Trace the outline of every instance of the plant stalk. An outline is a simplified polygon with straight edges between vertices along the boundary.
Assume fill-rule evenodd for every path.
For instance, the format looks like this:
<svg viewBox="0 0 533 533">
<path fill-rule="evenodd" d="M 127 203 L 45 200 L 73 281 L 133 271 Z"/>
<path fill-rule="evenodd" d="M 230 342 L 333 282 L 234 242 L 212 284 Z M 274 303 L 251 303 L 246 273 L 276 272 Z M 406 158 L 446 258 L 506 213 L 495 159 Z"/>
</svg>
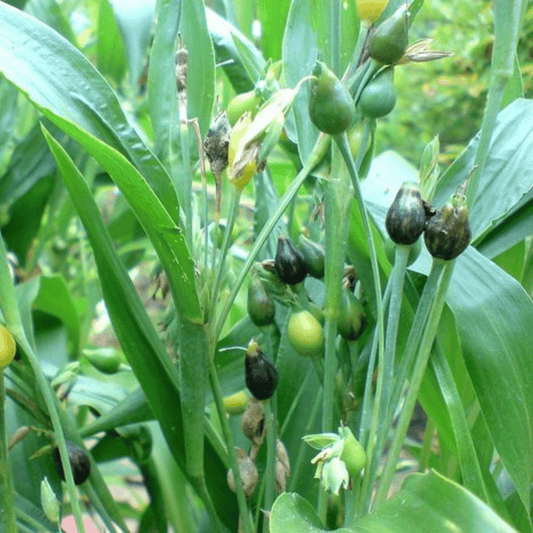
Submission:
<svg viewBox="0 0 533 533">
<path fill-rule="evenodd" d="M 14 489 L 9 461 L 9 454 L 7 436 L 6 429 L 7 431 L 5 415 L 6 401 L 4 377 L 4 367 L 0 367 L 0 474 L 1 478 L 0 489 L 0 523 L 1 529 L 7 533 L 17 533 L 17 527 L 14 500 Z"/>
<path fill-rule="evenodd" d="M 241 519 L 242 533 L 253 533 L 254 530 L 247 503 L 244 491 L 234 443 L 233 435 L 228 420 L 224 404 L 223 397 L 214 362 L 212 361 L 210 367 L 209 379 L 215 403 L 227 446 L 227 450 L 230 466 L 233 472 L 235 481 L 237 500 Z"/>
<path fill-rule="evenodd" d="M 444 305 L 446 294 L 453 271 L 455 262 L 451 261 L 446 264 L 439 260 L 433 260 L 441 267 L 434 269 L 442 273 L 435 297 L 430 308 L 426 326 L 420 344 L 413 374 L 411 378 L 402 410 L 388 455 L 383 474 L 378 487 L 375 502 L 376 507 L 386 499 L 395 471 L 397 463 L 409 425 L 422 380 L 425 372 Z"/>
</svg>

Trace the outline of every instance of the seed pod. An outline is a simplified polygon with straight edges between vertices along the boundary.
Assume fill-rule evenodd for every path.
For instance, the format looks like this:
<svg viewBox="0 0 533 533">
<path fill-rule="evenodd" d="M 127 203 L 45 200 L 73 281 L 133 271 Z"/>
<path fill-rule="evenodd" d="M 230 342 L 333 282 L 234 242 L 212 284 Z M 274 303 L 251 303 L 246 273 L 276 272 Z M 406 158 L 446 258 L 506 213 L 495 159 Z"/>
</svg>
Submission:
<svg viewBox="0 0 533 533">
<path fill-rule="evenodd" d="M 235 124 L 242 114 L 249 111 L 253 113 L 261 102 L 261 98 L 254 88 L 253 90 L 236 95 L 229 103 L 227 109 L 227 116 L 231 125 Z"/>
<path fill-rule="evenodd" d="M 73 475 L 75 484 L 78 485 L 86 481 L 90 474 L 91 466 L 89 458 L 83 449 L 69 441 L 65 442 L 68 453 L 69 460 Z M 53 451 L 53 458 L 59 477 L 65 482 L 65 476 L 58 447 L 55 447 Z"/>
<path fill-rule="evenodd" d="M 224 397 L 223 401 L 226 412 L 230 415 L 239 415 L 244 413 L 248 402 L 248 396 L 245 391 L 240 391 L 236 393 L 225 397 Z"/>
<path fill-rule="evenodd" d="M 317 61 L 312 72 L 315 77 L 311 83 L 311 91 L 309 103 L 309 114 L 312 121 L 319 130 L 327 134 L 336 135 L 345 131 L 351 124 L 355 117 L 355 113 L 353 99 L 346 87 L 340 81 L 335 75 L 324 63 Z"/>
<path fill-rule="evenodd" d="M 361 94 L 358 105 L 363 115 L 367 117 L 375 119 L 383 117 L 387 115 L 394 109 L 396 102 L 396 93 L 394 83 L 394 68 L 388 68 L 378 74 L 366 85 Z"/>
<path fill-rule="evenodd" d="M 377 28 L 371 39 L 369 52 L 372 58 L 384 64 L 389 65 L 397 63 L 403 56 L 408 44 L 409 13 L 406 5 L 402 4 L 402 6 L 392 15 L 381 23 Z"/>
<path fill-rule="evenodd" d="M 347 289 L 343 289 L 341 303 L 337 325 L 337 329 L 340 335 L 346 340 L 355 341 L 361 336 L 364 331 L 367 321 L 363 306 L 361 303 L 351 291 Z"/>
<path fill-rule="evenodd" d="M 14 339 L 10 332 L 4 326 L 0 324 L 0 367 L 6 366 L 10 364 L 14 357 L 16 352 L 16 344 Z"/>
<path fill-rule="evenodd" d="M 325 254 L 323 246 L 308 239 L 303 235 L 299 236 L 298 246 L 305 259 L 309 275 L 317 279 L 321 279 L 324 277 L 325 269 Z"/>
<path fill-rule="evenodd" d="M 256 275 L 252 275 L 248 287 L 247 310 L 251 320 L 258 327 L 270 325 L 274 322 L 275 312 L 275 308 L 274 301 L 271 294 L 267 290 L 260 278 Z"/>
<path fill-rule="evenodd" d="M 426 226 L 424 233 L 424 238 L 426 246 L 430 254 L 435 258 L 446 260 L 454 259 L 466 249 L 471 239 L 471 232 L 468 217 L 468 210 L 465 204 L 466 200 L 462 194 L 455 194 L 450 202 L 444 205 L 429 221 Z"/>
<path fill-rule="evenodd" d="M 258 484 L 259 477 L 257 469 L 251 458 L 247 455 L 245 451 L 241 449 L 237 449 L 237 455 L 239 470 L 245 494 L 249 500 L 252 497 Z M 235 477 L 232 469 L 229 469 L 227 476 L 228 487 L 234 492 L 236 492 Z"/>
<path fill-rule="evenodd" d="M 41 481 L 40 493 L 41 499 L 41 505 L 45 515 L 47 519 L 51 522 L 55 524 L 59 524 L 60 512 L 60 506 L 55 494 L 49 483 L 46 477 Z"/>
<path fill-rule="evenodd" d="M 275 258 L 274 266 L 280 280 L 289 285 L 294 285 L 303 281 L 307 275 L 308 271 L 304 256 L 292 243 L 288 238 L 281 237 L 278 239 L 277 252 Z"/>
<path fill-rule="evenodd" d="M 292 311 L 288 321 L 287 332 L 289 342 L 294 351 L 300 355 L 310 357 L 317 357 L 322 353 L 324 345 L 324 333 L 321 325 L 315 317 L 308 311 L 303 309 L 298 311 Z"/>
<path fill-rule="evenodd" d="M 357 476 L 361 470 L 365 467 L 367 458 L 366 457 L 366 453 L 363 447 L 355 438 L 350 429 L 346 426 L 341 429 L 344 440 L 344 444 L 340 458 L 344 462 L 349 473 L 353 477 Z"/>
<path fill-rule="evenodd" d="M 410 245 L 417 241 L 424 229 L 426 221 L 426 214 L 418 186 L 414 183 L 409 182 L 405 182 L 398 192 L 387 213 L 385 224 L 388 233 L 391 239 L 397 244 Z"/>
<path fill-rule="evenodd" d="M 266 433 L 265 420 L 265 414 L 261 402 L 253 397 L 248 401 L 248 406 L 242 418 L 241 427 L 243 434 L 257 446 L 261 446 L 264 442 Z"/>
<path fill-rule="evenodd" d="M 278 375 L 275 365 L 265 358 L 259 346 L 253 338 L 249 345 L 246 353 L 245 362 L 245 379 L 247 387 L 255 398 L 259 400 L 263 400 L 271 398 L 274 393 L 278 383 Z"/>
<path fill-rule="evenodd" d="M 121 363 L 120 351 L 114 348 L 106 347 L 101 347 L 94 349 L 84 349 L 83 354 L 96 369 L 107 374 L 114 374 L 119 370 Z"/>
</svg>

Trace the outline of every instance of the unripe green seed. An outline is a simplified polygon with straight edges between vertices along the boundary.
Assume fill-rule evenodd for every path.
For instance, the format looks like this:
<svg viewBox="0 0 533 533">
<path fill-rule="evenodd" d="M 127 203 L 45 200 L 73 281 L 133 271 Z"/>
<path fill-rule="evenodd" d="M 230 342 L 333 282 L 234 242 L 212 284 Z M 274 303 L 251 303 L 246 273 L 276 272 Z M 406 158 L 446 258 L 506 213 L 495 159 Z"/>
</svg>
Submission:
<svg viewBox="0 0 533 533">
<path fill-rule="evenodd" d="M 394 68 L 388 68 L 379 73 L 366 85 L 361 94 L 358 105 L 363 115 L 367 117 L 375 119 L 383 117 L 387 115 L 394 109 L 396 102 L 396 93 L 394 83 Z"/>
<path fill-rule="evenodd" d="M 366 317 L 362 303 L 359 301 L 351 291 L 347 289 L 343 289 L 341 304 L 337 325 L 337 329 L 340 335 L 346 340 L 355 341 L 361 336 L 364 331 L 367 322 Z"/>
<path fill-rule="evenodd" d="M 397 63 L 403 56 L 408 44 L 409 14 L 406 5 L 402 5 L 395 13 L 381 23 L 377 28 L 370 42 L 370 56 L 374 59 L 384 64 L 389 65 Z"/>
<path fill-rule="evenodd" d="M 309 103 L 309 114 L 312 121 L 319 130 L 327 134 L 336 135 L 345 131 L 351 124 L 355 117 L 355 113 L 353 99 L 347 89 L 334 74 L 324 63 L 317 61 L 313 69 L 313 74 L 316 78 L 311 83 L 311 91 Z"/>
<path fill-rule="evenodd" d="M 247 310 L 251 320 L 258 327 L 270 325 L 274 322 L 275 312 L 275 307 L 273 298 L 257 275 L 252 275 L 248 288 Z"/>
</svg>

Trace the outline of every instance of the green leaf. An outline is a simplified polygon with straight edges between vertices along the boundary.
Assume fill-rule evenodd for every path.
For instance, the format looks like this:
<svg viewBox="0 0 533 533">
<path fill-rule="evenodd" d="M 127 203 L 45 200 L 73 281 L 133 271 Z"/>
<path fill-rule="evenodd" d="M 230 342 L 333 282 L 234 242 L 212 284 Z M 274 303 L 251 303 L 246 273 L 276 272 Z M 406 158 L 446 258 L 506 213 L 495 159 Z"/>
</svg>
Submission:
<svg viewBox="0 0 533 533">
<path fill-rule="evenodd" d="M 320 10 L 313 0 L 295 0 L 291 4 L 283 40 L 283 61 L 286 83 L 288 87 L 293 87 L 305 76 L 309 75 L 318 57 L 323 51 L 323 44 L 326 37 L 323 33 L 326 24 L 319 24 L 317 18 L 330 11 L 327 7 Z M 306 161 L 317 140 L 319 132 L 310 120 L 308 111 L 309 89 L 308 83 L 303 85 L 295 99 L 292 107 L 296 129 L 299 155 L 302 161 Z"/>
<path fill-rule="evenodd" d="M 501 111 L 498 116 L 485 166 L 480 179 L 478 195 L 469 215 L 473 239 L 478 240 L 509 215 L 531 190 L 531 177 L 528 170 L 533 163 L 533 125 L 530 119 L 533 112 L 533 100 L 518 99 Z M 477 135 L 457 160 L 447 170 L 438 181 L 434 202 L 439 207 L 451 196 L 458 185 L 464 182 L 472 168 L 479 139 Z"/>
<path fill-rule="evenodd" d="M 77 46 L 77 39 L 71 26 L 62 8 L 66 4 L 62 4 L 54 0 L 40 0 L 29 2 L 26 8 L 27 13 L 35 17 L 59 33 L 75 46 Z"/>
<path fill-rule="evenodd" d="M 428 533 L 455 533 L 459 532 L 478 533 L 516 533 L 514 529 L 506 523 L 485 504 L 465 489 L 434 472 L 423 474 L 416 474 L 408 478 L 399 492 L 392 498 L 384 503 L 376 510 L 357 521 L 354 529 L 355 533 Z"/>
<path fill-rule="evenodd" d="M 296 493 L 284 493 L 276 499 L 273 506 L 270 519 L 270 529 L 271 533 L 323 533 L 327 531 L 324 527 L 310 503 Z M 350 533 L 350 530 L 344 528 L 333 530 L 339 533 Z"/>
<path fill-rule="evenodd" d="M 265 57 L 272 59 L 274 61 L 281 59 L 282 38 L 290 5 L 290 0 L 260 0 L 257 4 L 257 13 L 261 22 L 261 48 Z"/>
<path fill-rule="evenodd" d="M 9 221 L 2 230 L 7 245 L 10 251 L 14 252 L 24 266 L 29 258 L 29 253 L 39 229 L 46 205 L 55 185 L 55 176 L 49 175 L 42 179 L 38 180 L 29 191 L 19 198 L 11 208 Z M 27 215 L 31 212 L 31 216 Z"/>
<path fill-rule="evenodd" d="M 60 319 L 63 323 L 68 332 L 72 347 L 73 352 L 76 354 L 79 348 L 80 336 L 80 329 L 79 320 L 74 302 L 69 288 L 61 274 L 52 276 L 41 276 L 39 293 L 34 302 L 35 308 L 54 316 Z"/>
<path fill-rule="evenodd" d="M 217 63 L 223 63 L 224 70 L 230 82 L 237 93 L 242 93 L 252 89 L 256 80 L 251 78 L 244 67 L 242 60 L 234 42 L 233 35 L 238 33 L 238 39 L 241 44 L 245 44 L 257 61 L 264 60 L 259 52 L 250 41 L 228 22 L 207 7 L 206 12 L 206 17 L 210 34 L 216 54 Z"/>
<path fill-rule="evenodd" d="M 188 0 L 181 3 L 182 11 L 180 21 L 180 32 L 183 38 L 184 45 L 188 50 L 188 77 L 187 86 L 188 108 L 188 118 L 198 118 L 201 133 L 203 137 L 209 128 L 214 103 L 215 85 L 215 61 L 213 45 L 208 31 L 204 4 L 203 0 Z"/>
<path fill-rule="evenodd" d="M 12 204 L 31 189 L 38 181 L 51 175 L 55 172 L 56 168 L 55 162 L 42 135 L 40 127 L 37 123 L 17 144 L 11 157 L 10 165 L 7 171 L 2 177 L 0 191 L 0 203 Z M 52 124 L 48 123 L 50 131 L 57 132 L 61 131 Z"/>
<path fill-rule="evenodd" d="M 164 161 L 169 160 L 170 156 L 179 150 L 177 131 L 175 127 L 178 118 L 176 81 L 174 76 L 175 62 L 174 58 L 176 50 L 176 37 L 179 27 L 182 3 L 174 0 L 165 0 L 160 3 L 158 12 L 157 23 L 150 58 L 148 74 L 148 98 L 151 122 L 154 130 L 155 148 L 158 155 Z"/>
<path fill-rule="evenodd" d="M 533 303 L 518 282 L 490 261 L 470 247 L 458 258 L 448 294 L 447 301 L 455 315 L 466 364 L 494 444 L 525 505 L 529 510 L 529 501 L 533 455 L 533 370 L 529 358 L 530 348 L 533 343 Z"/>
<path fill-rule="evenodd" d="M 111 78 L 115 83 L 120 84 L 125 72 L 125 53 L 123 40 L 116 21 L 114 12 L 109 0 L 101 0 L 99 6 L 97 35 L 96 62 L 97 66 L 101 73 Z"/>
<path fill-rule="evenodd" d="M 128 64 L 130 87 L 134 89 L 141 74 L 143 66 L 143 60 L 151 38 L 151 32 L 155 10 L 155 2 L 152 0 L 136 0 L 134 6 L 128 2 L 116 0 L 109 0 L 112 8 L 115 15 L 116 21 L 121 33 Z"/>
<path fill-rule="evenodd" d="M 2 57 L 0 72 L 23 93 L 46 115 L 54 122 L 60 122 L 68 135 L 77 140 L 81 129 L 89 132 L 118 150 L 137 166 L 146 178 L 174 221 L 178 220 L 179 209 L 176 195 L 167 173 L 128 122 L 115 95 L 105 80 L 79 51 L 53 30 L 26 14 L 1 2 L 0 7 L 0 53 Z"/>
<path fill-rule="evenodd" d="M 125 355 L 145 393 L 149 404 L 160 424 L 177 463 L 185 469 L 185 446 L 178 374 L 176 369 L 171 363 L 166 350 L 153 327 L 126 271 L 117 256 L 96 205 L 80 173 L 58 143 L 44 130 L 45 136 L 57 161 L 74 204 L 87 232 L 95 258 L 103 294 L 113 327 Z M 211 473 L 209 491 L 221 520 L 231 528 L 235 528 L 235 497 L 227 495 L 226 468 L 213 448 L 206 446 L 205 460 L 206 468 Z M 115 174 L 117 164 L 123 178 L 136 180 L 139 174 L 121 155 L 92 137 L 97 155 L 101 155 L 113 168 L 111 174 Z M 140 200 L 137 207 L 143 203 L 142 196 L 149 202 L 143 206 L 154 216 L 154 226 L 164 210 L 159 209 L 153 210 L 155 204 L 153 194 L 142 179 L 128 186 L 128 191 Z"/>
</svg>

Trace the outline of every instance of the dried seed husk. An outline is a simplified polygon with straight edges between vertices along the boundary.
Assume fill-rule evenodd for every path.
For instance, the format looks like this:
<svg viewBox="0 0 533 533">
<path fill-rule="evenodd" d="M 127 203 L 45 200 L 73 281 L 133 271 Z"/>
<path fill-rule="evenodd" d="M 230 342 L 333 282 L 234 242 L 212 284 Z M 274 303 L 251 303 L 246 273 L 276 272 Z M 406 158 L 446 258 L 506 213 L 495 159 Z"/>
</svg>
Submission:
<svg viewBox="0 0 533 533">
<path fill-rule="evenodd" d="M 264 410 L 261 401 L 253 397 L 249 399 L 247 408 L 243 415 L 241 422 L 241 428 L 243 433 L 254 445 L 259 446 L 263 444 L 266 435 L 265 416 Z"/>
<path fill-rule="evenodd" d="M 252 497 L 257 487 L 259 478 L 257 469 L 254 463 L 244 450 L 240 449 L 237 449 L 237 458 L 239 467 L 239 471 L 245 493 L 248 499 Z M 228 487 L 234 492 L 236 492 L 235 477 L 232 469 L 229 469 L 227 476 Z"/>
</svg>

